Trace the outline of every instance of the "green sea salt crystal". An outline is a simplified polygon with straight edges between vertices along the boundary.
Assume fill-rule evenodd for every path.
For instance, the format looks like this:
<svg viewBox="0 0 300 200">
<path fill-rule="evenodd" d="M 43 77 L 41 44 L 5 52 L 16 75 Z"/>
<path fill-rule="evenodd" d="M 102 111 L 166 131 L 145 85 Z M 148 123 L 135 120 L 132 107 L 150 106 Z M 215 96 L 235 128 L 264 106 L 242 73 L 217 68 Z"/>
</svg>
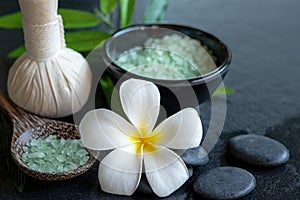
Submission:
<svg viewBox="0 0 300 200">
<path fill-rule="evenodd" d="M 82 159 L 82 160 L 79 161 L 80 165 L 82 165 L 88 161 L 89 157 L 88 156 L 84 156 Z"/>
<path fill-rule="evenodd" d="M 142 76 L 160 79 L 174 80 L 194 78 L 210 72 L 216 68 L 215 64 L 211 62 L 205 62 L 209 60 L 214 59 L 205 49 L 200 43 L 188 37 L 184 37 L 174 34 L 172 35 L 167 35 L 161 38 L 150 38 L 145 42 L 144 47 L 135 47 L 122 53 L 116 61 L 116 64 L 128 71 Z"/>
<path fill-rule="evenodd" d="M 88 153 L 80 140 L 73 140 L 57 139 L 55 135 L 51 135 L 46 138 L 33 139 L 24 146 L 23 149 L 24 152 L 22 156 L 22 160 L 32 169 L 40 172 L 51 173 L 57 173 L 69 171 L 76 169 L 87 162 L 89 158 Z"/>
<path fill-rule="evenodd" d="M 38 142 L 38 140 L 34 139 L 32 141 L 31 139 L 30 145 L 32 146 L 36 146 Z"/>
<path fill-rule="evenodd" d="M 62 163 L 65 162 L 66 159 L 65 159 L 64 155 L 58 155 L 56 158 L 58 161 Z"/>
<path fill-rule="evenodd" d="M 86 150 L 84 149 L 82 149 L 78 151 L 77 150 L 76 155 L 78 155 L 80 157 L 84 157 L 86 154 Z"/>
</svg>

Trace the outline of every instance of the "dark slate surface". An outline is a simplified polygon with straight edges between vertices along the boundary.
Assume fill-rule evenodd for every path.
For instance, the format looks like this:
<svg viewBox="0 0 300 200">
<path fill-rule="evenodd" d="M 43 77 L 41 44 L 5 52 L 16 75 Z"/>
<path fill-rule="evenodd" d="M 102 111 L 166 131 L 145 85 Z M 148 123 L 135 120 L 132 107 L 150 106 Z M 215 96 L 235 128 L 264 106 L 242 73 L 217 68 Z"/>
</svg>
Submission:
<svg viewBox="0 0 300 200">
<path fill-rule="evenodd" d="M 194 168 L 194 175 L 180 190 L 175 192 L 169 199 L 184 199 L 189 198 L 200 199 L 197 195 L 192 192 L 192 184 L 197 176 L 207 170 L 220 166 L 230 165 L 244 168 L 253 174 L 258 182 L 253 192 L 243 198 L 247 200 L 254 199 L 300 199 L 300 100 L 299 82 L 300 74 L 300 43 L 298 38 L 300 34 L 300 14 L 299 10 L 300 4 L 299 0 L 267 0 L 263 1 L 217 0 L 181 0 L 171 2 L 166 18 L 166 22 L 190 25 L 212 33 L 224 41 L 232 49 L 233 59 L 229 73 L 225 81 L 226 85 L 235 89 L 235 93 L 227 97 L 227 114 L 224 128 L 221 136 L 213 150 L 209 154 L 210 159 L 207 165 Z M 91 171 L 77 178 L 67 181 L 47 183 L 28 178 L 23 194 L 18 194 L 10 184 L 5 174 L 0 174 L 0 199 L 144 199 L 145 196 L 138 194 L 132 197 L 123 197 L 106 194 L 101 192 L 97 178 L 97 164 Z M 290 160 L 285 164 L 275 168 L 265 169 L 243 163 L 235 159 L 227 153 L 227 143 L 231 137 L 249 133 L 266 135 L 281 142 L 290 149 Z M 5 89 L 5 85 L 9 61 L 4 58 L 7 52 L 22 43 L 21 31 L 0 29 L 0 83 L 1 89 Z M 0 1 L 0 14 L 8 13 L 17 9 L 15 0 Z M 203 123 L 206 131 L 210 118 L 210 104 L 206 103 L 200 106 Z M 135 19 L 136 22 L 144 8 L 147 1 L 139 1 Z M 79 5 L 77 0 L 61 0 L 61 5 Z M 96 0 L 88 0 L 89 8 L 85 8 L 90 10 L 95 6 L 91 5 Z"/>
</svg>

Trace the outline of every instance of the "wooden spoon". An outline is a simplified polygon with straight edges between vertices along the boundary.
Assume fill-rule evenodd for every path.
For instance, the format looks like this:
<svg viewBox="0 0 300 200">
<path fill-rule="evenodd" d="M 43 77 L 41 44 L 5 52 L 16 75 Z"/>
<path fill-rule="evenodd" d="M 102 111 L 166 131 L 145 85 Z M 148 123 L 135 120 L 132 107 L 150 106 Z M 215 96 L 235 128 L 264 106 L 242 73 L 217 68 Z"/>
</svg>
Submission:
<svg viewBox="0 0 300 200">
<path fill-rule="evenodd" d="M 66 172 L 60 173 L 45 173 L 36 171 L 30 168 L 22 161 L 23 147 L 26 143 L 32 139 L 42 138 L 46 138 L 50 135 L 55 135 L 58 139 L 62 138 L 67 139 L 80 139 L 80 136 L 77 127 L 73 124 L 68 123 L 59 121 L 42 118 L 36 116 L 28 113 L 14 104 L 9 100 L 5 96 L 3 93 L 0 93 L 0 107 L 4 110 L 11 120 L 13 127 L 13 132 L 11 144 L 11 154 L 13 159 L 23 172 L 24 172 L 30 176 L 42 180 L 63 180 L 72 178 L 82 174 L 89 170 L 96 161 L 90 153 L 90 157 L 86 164 L 74 170 Z"/>
</svg>

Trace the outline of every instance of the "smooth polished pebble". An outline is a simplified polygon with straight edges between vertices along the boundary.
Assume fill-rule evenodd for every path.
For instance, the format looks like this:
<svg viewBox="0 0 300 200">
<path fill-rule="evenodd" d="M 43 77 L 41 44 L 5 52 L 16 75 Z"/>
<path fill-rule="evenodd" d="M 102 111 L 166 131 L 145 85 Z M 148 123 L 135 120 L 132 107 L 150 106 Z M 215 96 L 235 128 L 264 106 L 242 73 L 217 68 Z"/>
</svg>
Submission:
<svg viewBox="0 0 300 200">
<path fill-rule="evenodd" d="M 241 160 L 251 164 L 263 166 L 268 167 L 277 166 L 282 164 L 288 161 L 289 157 L 289 150 L 281 143 L 271 138 L 259 135 L 249 134 L 241 135 L 231 138 L 228 145 L 229 151 L 232 155 Z"/>
<path fill-rule="evenodd" d="M 189 177 L 192 177 L 193 175 L 193 170 L 194 172 L 193 167 L 188 167 Z"/>
<path fill-rule="evenodd" d="M 194 184 L 194 189 L 196 193 L 202 197 L 213 199 L 235 199 L 240 198 L 250 193 L 254 189 L 256 184 L 256 180 L 254 176 L 249 172 L 243 169 L 235 167 L 220 167 L 208 171 L 198 177 Z"/>
<path fill-rule="evenodd" d="M 200 146 L 199 147 L 193 148 L 186 150 L 186 151 L 181 157 L 183 161 L 184 161 L 186 165 L 193 166 L 206 165 L 208 163 L 209 159 L 207 152 Z"/>
</svg>

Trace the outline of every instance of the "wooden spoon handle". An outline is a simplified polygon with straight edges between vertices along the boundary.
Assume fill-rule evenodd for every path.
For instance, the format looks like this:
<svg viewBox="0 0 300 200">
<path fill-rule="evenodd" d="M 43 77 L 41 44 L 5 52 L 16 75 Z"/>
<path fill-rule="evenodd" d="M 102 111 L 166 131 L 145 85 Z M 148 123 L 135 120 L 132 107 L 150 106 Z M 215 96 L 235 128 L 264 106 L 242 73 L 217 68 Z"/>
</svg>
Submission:
<svg viewBox="0 0 300 200">
<path fill-rule="evenodd" d="M 10 118 L 16 127 L 14 127 L 20 129 L 18 130 L 24 132 L 40 124 L 42 120 L 39 118 L 26 112 L 17 106 L 10 102 L 3 92 L 0 92 L 0 106 L 6 113 Z"/>
</svg>

